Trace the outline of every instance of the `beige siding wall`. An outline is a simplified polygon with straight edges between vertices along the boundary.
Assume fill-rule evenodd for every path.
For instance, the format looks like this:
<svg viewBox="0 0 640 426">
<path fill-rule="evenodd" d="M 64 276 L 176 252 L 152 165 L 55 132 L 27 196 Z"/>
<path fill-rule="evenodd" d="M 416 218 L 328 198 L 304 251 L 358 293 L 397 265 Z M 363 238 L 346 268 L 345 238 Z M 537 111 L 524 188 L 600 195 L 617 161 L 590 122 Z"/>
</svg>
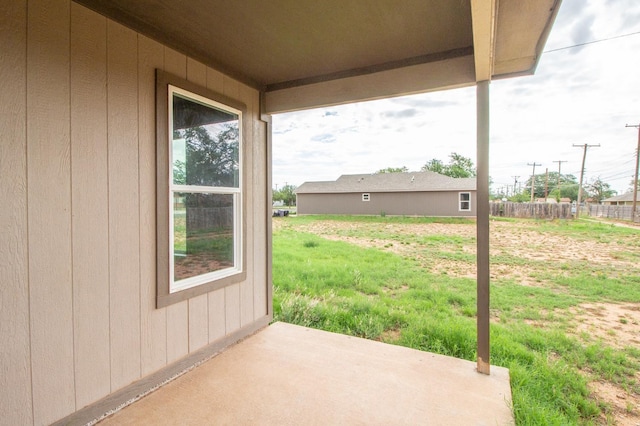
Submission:
<svg viewBox="0 0 640 426">
<path fill-rule="evenodd" d="M 49 424 L 161 368 L 268 315 L 267 262 L 267 127 L 259 118 L 259 93 L 173 50 L 67 0 L 27 0 L 0 1 L 0 91 L 3 99 L 0 120 L 0 259 L 0 342 L 0 411 L 3 424 Z M 156 232 L 155 193 L 155 68 L 162 69 L 245 103 L 247 108 L 244 132 L 246 199 L 247 280 L 241 283 L 161 309 L 155 309 Z"/>
<path fill-rule="evenodd" d="M 370 193 L 370 201 L 362 201 L 362 193 L 322 194 L 297 194 L 297 214 L 342 214 L 365 215 L 405 215 L 428 216 L 476 216 L 476 196 L 475 191 L 471 191 L 471 211 L 459 211 L 459 192 L 470 192 L 468 191 L 452 191 L 450 192 L 407 192 L 385 193 Z"/>
</svg>

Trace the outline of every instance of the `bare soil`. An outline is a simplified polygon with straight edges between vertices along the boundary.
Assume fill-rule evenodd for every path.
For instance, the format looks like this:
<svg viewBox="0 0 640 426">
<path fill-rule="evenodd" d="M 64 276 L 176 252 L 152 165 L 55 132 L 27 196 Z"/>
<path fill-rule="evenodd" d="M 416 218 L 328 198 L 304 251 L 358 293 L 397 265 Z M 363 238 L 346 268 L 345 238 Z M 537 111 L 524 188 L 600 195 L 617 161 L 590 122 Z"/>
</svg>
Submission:
<svg viewBox="0 0 640 426">
<path fill-rule="evenodd" d="M 466 244 L 439 244 L 437 250 L 441 253 L 460 253 L 476 255 L 475 241 L 476 227 L 465 224 L 386 224 L 382 230 L 380 223 L 328 221 L 316 221 L 309 224 L 295 226 L 297 230 L 314 234 L 330 240 L 342 241 L 362 247 L 388 251 L 414 259 L 434 273 L 459 277 L 476 278 L 476 262 L 443 257 L 435 257 L 411 237 L 436 235 L 462 237 Z M 542 233 L 525 223 L 501 222 L 491 222 L 491 256 L 498 259 L 502 256 L 553 263 L 561 274 L 564 269 L 568 272 L 576 262 L 606 269 L 609 274 L 626 273 L 630 270 L 637 271 L 637 258 L 624 254 L 638 249 L 617 241 L 610 242 L 585 239 L 578 240 L 551 233 Z M 599 340 L 615 348 L 640 347 L 640 302 L 620 304 L 606 303 L 584 303 L 560 315 L 569 315 L 572 333 L 585 341 Z M 592 381 L 589 385 L 595 399 L 609 407 L 609 417 L 601 419 L 603 423 L 640 426 L 640 395 L 610 382 Z M 524 286 L 538 286 L 549 285 L 537 278 L 527 263 L 517 264 L 492 261 L 491 270 L 492 278 L 512 279 Z M 286 221 L 274 220 L 274 230 L 289 226 Z M 389 238 L 375 238 L 367 235 L 389 235 Z M 640 383 L 640 372 L 637 377 Z"/>
</svg>

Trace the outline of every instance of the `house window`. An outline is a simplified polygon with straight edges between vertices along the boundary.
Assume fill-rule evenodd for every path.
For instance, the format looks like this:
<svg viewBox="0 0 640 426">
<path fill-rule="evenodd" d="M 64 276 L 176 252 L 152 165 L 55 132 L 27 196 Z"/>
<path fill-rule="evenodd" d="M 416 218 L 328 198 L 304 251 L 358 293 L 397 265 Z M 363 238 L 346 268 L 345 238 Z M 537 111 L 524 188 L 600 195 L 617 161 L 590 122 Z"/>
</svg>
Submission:
<svg viewBox="0 0 640 426">
<path fill-rule="evenodd" d="M 159 103 L 158 116 L 167 118 L 158 122 L 157 164 L 158 178 L 158 306 L 164 306 L 244 279 L 243 208 L 242 122 L 243 110 L 229 100 L 172 76 L 158 72 L 158 99 L 163 98 Z"/>
<path fill-rule="evenodd" d="M 468 192 L 460 192 L 459 195 L 459 211 L 470 211 L 471 209 L 470 193 Z"/>
<path fill-rule="evenodd" d="M 362 196 L 362 201 L 366 202 L 370 201 L 370 194 L 368 193 L 363 193 Z"/>
</svg>

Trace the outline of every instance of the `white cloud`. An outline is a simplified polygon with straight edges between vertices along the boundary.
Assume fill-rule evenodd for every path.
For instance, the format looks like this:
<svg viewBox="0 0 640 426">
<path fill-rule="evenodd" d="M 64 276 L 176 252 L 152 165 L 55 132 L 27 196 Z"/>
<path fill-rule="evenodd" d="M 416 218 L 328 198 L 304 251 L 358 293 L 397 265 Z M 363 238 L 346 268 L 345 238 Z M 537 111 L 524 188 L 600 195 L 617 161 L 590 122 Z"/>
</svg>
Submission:
<svg viewBox="0 0 640 426">
<path fill-rule="evenodd" d="M 494 81 L 491 85 L 491 175 L 496 187 L 513 183 L 513 176 L 521 176 L 522 182 L 532 170 L 526 163 L 542 163 L 541 169 L 558 170 L 554 160 L 566 160 L 561 172 L 579 175 L 583 151 L 572 144 L 602 144 L 588 151 L 585 179 L 601 177 L 619 191 L 626 190 L 633 174 L 637 131 L 624 125 L 640 123 L 640 85 L 636 82 L 640 68 L 640 34 L 573 48 L 544 53 L 534 76 Z M 274 119 L 273 152 L 273 183 L 280 185 L 286 183 L 298 185 L 308 180 L 334 180 L 341 174 L 374 172 L 380 168 L 405 166 L 416 171 L 428 160 L 436 158 L 446 161 L 452 151 L 475 159 L 475 88 L 468 88 L 277 115 Z M 633 0 L 564 0 L 546 47 L 547 51 L 573 45 L 640 31 L 640 2 Z"/>
</svg>

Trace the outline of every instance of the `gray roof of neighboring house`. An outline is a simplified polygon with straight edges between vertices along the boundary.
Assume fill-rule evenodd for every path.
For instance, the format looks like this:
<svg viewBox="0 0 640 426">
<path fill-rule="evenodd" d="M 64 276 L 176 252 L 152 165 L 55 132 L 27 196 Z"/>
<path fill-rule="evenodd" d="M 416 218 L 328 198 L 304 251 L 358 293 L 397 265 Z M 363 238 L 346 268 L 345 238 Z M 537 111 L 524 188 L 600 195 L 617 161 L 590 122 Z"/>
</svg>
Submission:
<svg viewBox="0 0 640 426">
<path fill-rule="evenodd" d="M 629 201 L 633 201 L 633 191 L 630 191 L 630 192 L 605 199 L 603 202 L 610 202 Z M 640 191 L 638 191 L 637 199 L 640 200 Z"/>
<path fill-rule="evenodd" d="M 447 191 L 476 191 L 476 178 L 454 178 L 433 172 L 408 172 L 406 173 L 390 173 L 342 175 L 335 181 L 327 181 L 305 182 L 296 189 L 296 194 L 307 193 L 340 193 L 363 192 L 382 192 Z"/>
</svg>

